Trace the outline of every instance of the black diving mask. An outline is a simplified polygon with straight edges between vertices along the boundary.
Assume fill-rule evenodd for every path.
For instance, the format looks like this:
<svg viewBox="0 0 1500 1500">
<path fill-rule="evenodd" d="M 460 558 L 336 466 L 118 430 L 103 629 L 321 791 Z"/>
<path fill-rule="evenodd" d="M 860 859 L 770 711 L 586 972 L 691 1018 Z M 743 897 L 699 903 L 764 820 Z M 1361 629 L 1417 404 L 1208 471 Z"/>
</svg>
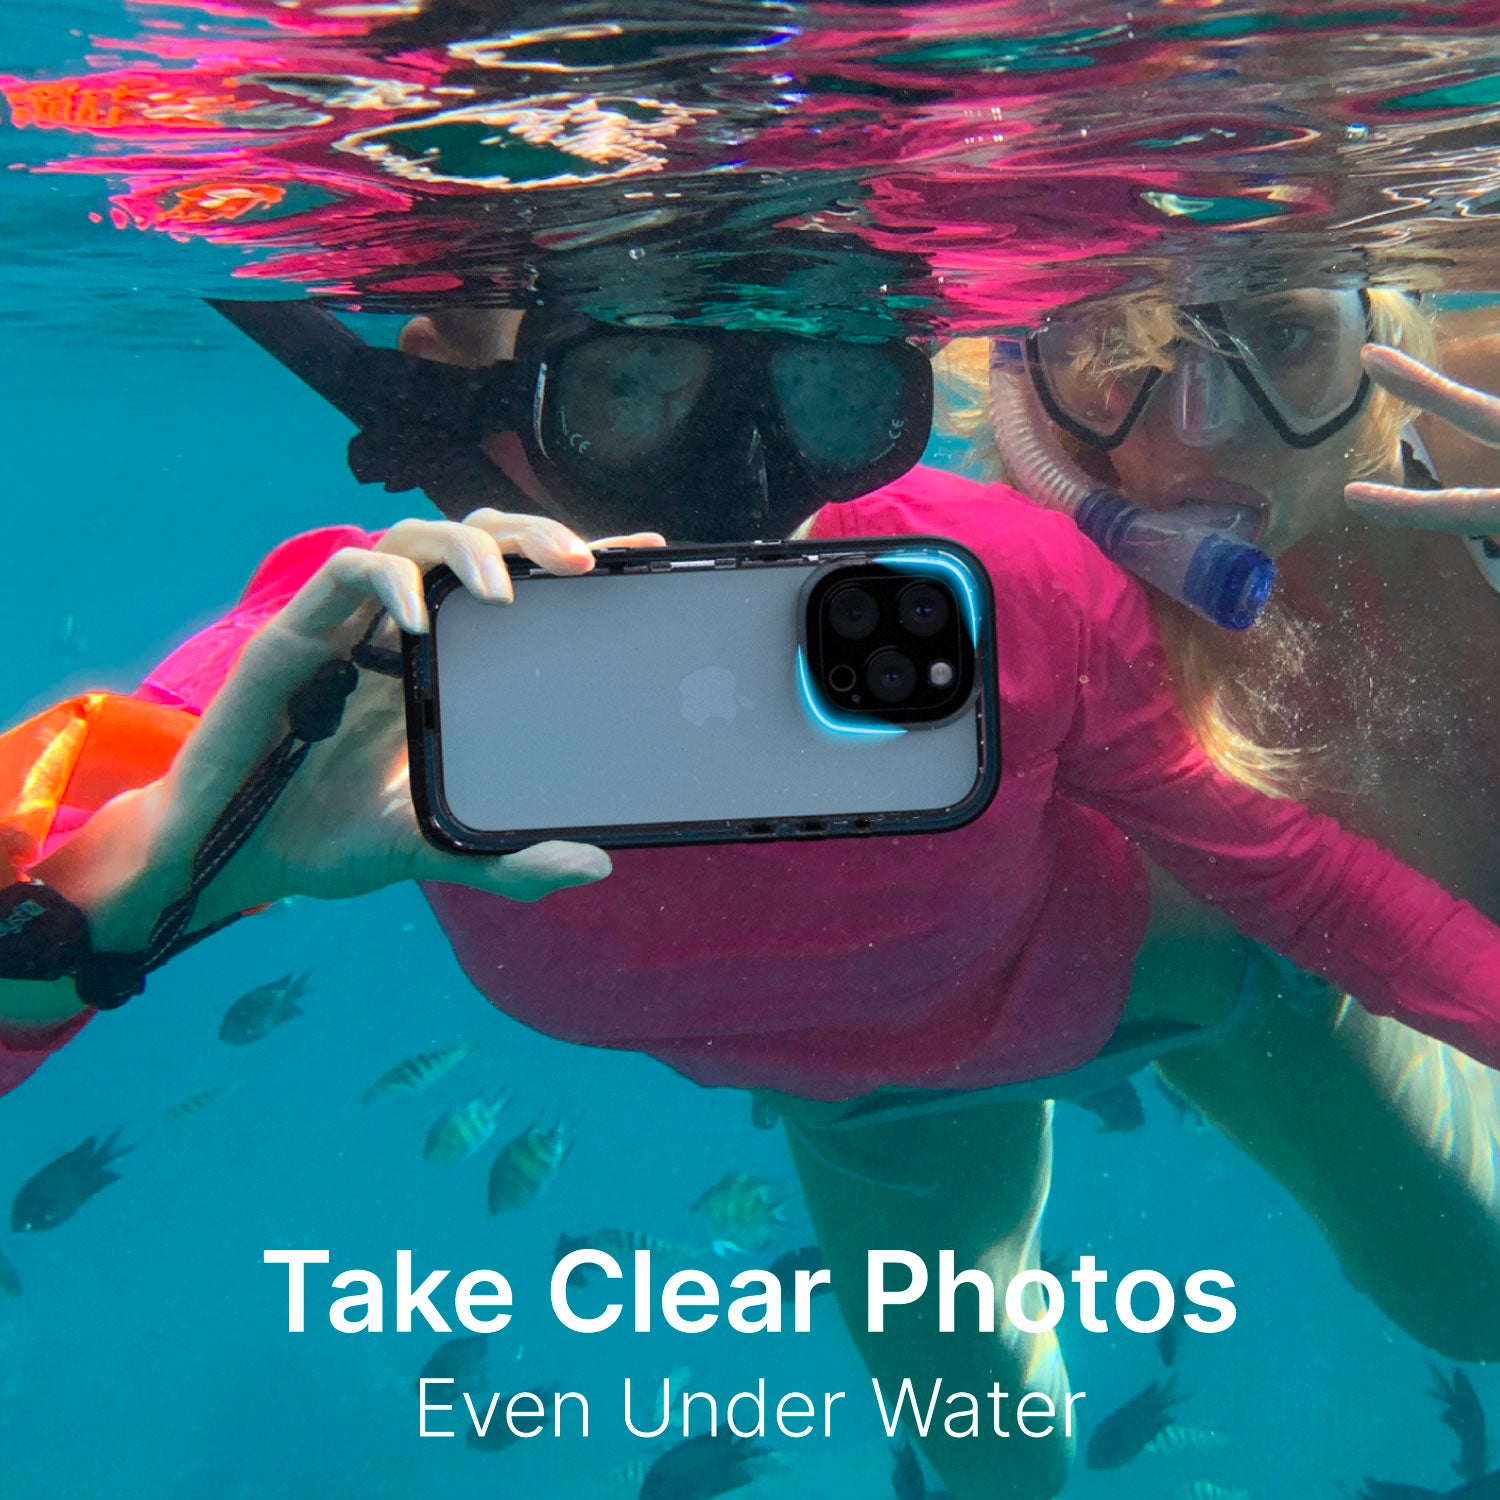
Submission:
<svg viewBox="0 0 1500 1500">
<path fill-rule="evenodd" d="M 515 433 L 558 518 L 591 535 L 655 528 L 674 538 L 706 542 L 782 538 L 823 504 L 856 498 L 902 475 L 919 461 L 930 432 L 934 383 L 927 354 L 901 339 L 864 343 L 698 328 L 632 329 L 578 317 L 555 322 L 532 312 L 522 322 L 515 358 L 476 370 L 367 345 L 330 313 L 308 303 L 215 302 L 217 308 L 362 428 L 350 444 L 350 466 L 358 479 L 398 490 L 421 487 L 445 514 L 457 517 L 483 505 L 536 510 L 479 445 L 490 433 Z"/>
<path fill-rule="evenodd" d="M 1120 446 L 1160 390 L 1170 391 L 1172 416 L 1179 438 L 1191 446 L 1208 447 L 1233 437 L 1253 410 L 1259 413 L 1283 442 L 1295 449 L 1312 449 L 1345 427 L 1363 409 L 1372 385 L 1359 360 L 1362 346 L 1374 340 L 1369 295 L 1363 290 L 1332 291 L 1295 289 L 1267 295 L 1176 308 L 1172 316 L 1182 332 L 1164 351 L 1171 368 L 1142 361 L 1128 303 L 1049 323 L 1024 341 L 1025 364 L 1042 407 L 1056 424 L 1078 440 L 1105 452 Z"/>
</svg>

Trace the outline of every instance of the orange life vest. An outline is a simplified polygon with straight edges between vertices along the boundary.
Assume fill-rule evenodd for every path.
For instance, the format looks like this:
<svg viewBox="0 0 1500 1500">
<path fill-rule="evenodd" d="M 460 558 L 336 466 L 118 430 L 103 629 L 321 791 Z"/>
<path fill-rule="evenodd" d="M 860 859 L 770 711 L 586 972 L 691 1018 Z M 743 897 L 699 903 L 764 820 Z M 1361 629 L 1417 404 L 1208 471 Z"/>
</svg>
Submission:
<svg viewBox="0 0 1500 1500">
<path fill-rule="evenodd" d="M 150 784 L 165 772 L 199 721 L 195 713 L 107 692 L 92 692 L 64 701 L 0 735 L 0 884 L 37 861 L 62 807 L 90 814 L 122 791 Z"/>
</svg>

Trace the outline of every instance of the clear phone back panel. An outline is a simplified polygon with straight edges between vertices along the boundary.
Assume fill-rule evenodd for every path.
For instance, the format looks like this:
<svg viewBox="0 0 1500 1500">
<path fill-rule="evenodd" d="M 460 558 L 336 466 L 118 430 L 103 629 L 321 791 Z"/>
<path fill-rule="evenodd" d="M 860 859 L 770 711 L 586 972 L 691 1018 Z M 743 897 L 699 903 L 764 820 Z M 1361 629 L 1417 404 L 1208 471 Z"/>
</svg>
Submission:
<svg viewBox="0 0 1500 1500">
<path fill-rule="evenodd" d="M 455 590 L 437 610 L 438 756 L 446 812 L 469 829 L 493 831 L 646 825 L 732 819 L 826 818 L 948 809 L 970 797 L 982 772 L 982 739 L 975 705 L 950 723 L 888 735 L 828 727 L 798 681 L 799 598 L 813 567 L 784 564 L 518 580 L 514 606 L 496 609 Z"/>
</svg>

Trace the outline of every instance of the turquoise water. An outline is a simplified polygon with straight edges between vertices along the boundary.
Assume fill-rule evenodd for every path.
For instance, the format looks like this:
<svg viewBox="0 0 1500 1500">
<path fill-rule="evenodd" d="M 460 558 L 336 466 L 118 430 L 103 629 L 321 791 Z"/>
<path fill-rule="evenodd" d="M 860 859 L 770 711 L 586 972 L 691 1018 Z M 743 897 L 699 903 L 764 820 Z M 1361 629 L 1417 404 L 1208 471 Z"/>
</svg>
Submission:
<svg viewBox="0 0 1500 1500">
<path fill-rule="evenodd" d="M 25 1287 L 0 1324 L 0 1420 L 8 1494 L 30 1497 L 327 1496 L 590 1495 L 645 1447 L 621 1431 L 616 1405 L 623 1375 L 655 1381 L 679 1363 L 724 1395 L 763 1374 L 771 1387 L 848 1390 L 847 1417 L 831 1439 L 788 1444 L 788 1468 L 759 1479 L 751 1494 L 871 1496 L 886 1492 L 887 1448 L 862 1370 L 831 1305 L 816 1301 L 811 1335 L 570 1334 L 556 1326 L 545 1295 L 555 1237 L 612 1225 L 701 1240 L 690 1204 L 730 1167 L 771 1178 L 795 1196 L 777 1252 L 810 1239 L 780 1133 L 752 1130 L 744 1095 L 696 1088 L 649 1060 L 555 1044 L 498 1015 L 468 987 L 417 891 L 408 887 L 341 904 L 300 902 L 247 921 L 156 975 L 142 1000 L 97 1021 L 0 1106 L 6 1180 L 13 1186 L 88 1134 L 126 1125 L 128 1138 L 182 1097 L 234 1078 L 237 1091 L 123 1158 L 118 1183 L 48 1236 L 0 1235 Z M 36 623 L 3 678 L 9 719 L 83 685 L 124 688 L 171 644 L 229 603 L 254 560 L 276 539 L 316 524 L 388 522 L 400 508 L 355 486 L 341 466 L 342 426 L 253 350 L 217 341 L 208 349 L 91 348 L 82 389 L 77 354 L 12 332 L 3 393 L 21 440 L 6 451 L 7 491 L 48 501 L 23 507 L 21 617 Z M 1086 1113 L 1060 1105 L 1046 1241 L 1112 1270 L 1226 1268 L 1237 1282 L 1238 1324 L 1222 1337 L 1190 1341 L 1180 1366 L 1184 1422 L 1224 1431 L 1231 1445 L 1193 1458 L 1148 1458 L 1118 1476 L 1079 1470 L 1067 1494 L 1153 1498 L 1200 1475 L 1262 1495 L 1327 1493 L 1367 1472 L 1443 1483 L 1451 1445 L 1425 1396 L 1428 1357 L 1349 1287 L 1304 1214 L 1212 1131 L 1186 1129 L 1142 1074 L 1147 1123 L 1139 1133 L 1104 1135 Z M 493 1340 L 496 1387 L 561 1380 L 596 1397 L 593 1436 L 487 1454 L 417 1437 L 412 1385 L 438 1335 L 335 1336 L 311 1299 L 308 1334 L 286 1334 L 284 1273 L 260 1263 L 269 1246 L 327 1248 L 337 1268 L 365 1266 L 389 1276 L 399 1247 L 429 1268 L 495 1266 L 514 1280 L 518 1317 Z M 558 1108 L 579 1120 L 577 1146 L 553 1190 L 524 1214 L 491 1220 L 483 1210 L 484 1155 L 454 1169 L 421 1161 L 422 1136 L 441 1107 L 493 1082 L 513 1092 L 501 1135 Z M 1152 1338 L 1073 1331 L 1066 1345 L 1075 1388 L 1100 1415 L 1161 1373 Z M 305 967 L 316 985 L 302 1016 L 240 1054 L 216 1040 L 220 1016 L 243 990 Z M 359 1094 L 400 1057 L 468 1035 L 482 1049 L 432 1094 L 364 1110 Z M 86 646 L 73 653 L 58 644 L 56 622 L 73 614 Z M 149 431 L 155 460 L 122 464 Z M 1483 1369 L 1470 1372 L 1491 1403 L 1497 1385 Z M 63 553 L 58 517 L 79 541 Z"/>
<path fill-rule="evenodd" d="M 89 1134 L 125 1129 L 119 1181 L 47 1235 L 0 1234 L 23 1291 L 0 1307 L 0 1494 L 22 1500 L 319 1497 L 594 1496 L 635 1494 L 621 1467 L 663 1451 L 622 1431 L 620 1382 L 655 1382 L 679 1364 L 722 1399 L 763 1377 L 769 1390 L 848 1391 L 831 1438 L 773 1442 L 782 1459 L 745 1493 L 768 1500 L 888 1495 L 890 1456 L 864 1371 L 830 1301 L 816 1300 L 809 1334 L 570 1333 L 556 1324 L 545 1295 L 556 1239 L 618 1226 L 693 1244 L 719 1280 L 813 1238 L 781 1131 L 753 1129 L 745 1094 L 697 1088 L 648 1058 L 556 1043 L 513 1022 L 475 994 L 415 887 L 336 904 L 296 900 L 256 916 L 171 964 L 121 1013 L 101 1017 L 0 1105 L 0 1186 L 9 1191 Z M 343 460 L 349 427 L 191 295 L 221 288 L 242 252 L 88 224 L 97 182 L 16 176 L 0 188 L 3 222 L 34 224 L 33 251 L 16 270 L 0 374 L 12 634 L 0 681 L 6 724 L 86 686 L 128 691 L 165 652 L 230 605 L 257 560 L 281 538 L 320 525 L 386 526 L 420 502 L 355 485 Z M 1108 1134 L 1083 1110 L 1059 1104 L 1044 1247 L 1097 1256 L 1111 1274 L 1221 1267 L 1235 1279 L 1236 1327 L 1218 1338 L 1189 1338 L 1178 1367 L 1182 1423 L 1223 1434 L 1225 1446 L 1143 1458 L 1116 1474 L 1078 1468 L 1065 1493 L 1083 1500 L 1165 1500 L 1201 1479 L 1260 1497 L 1334 1496 L 1372 1473 L 1447 1489 L 1454 1446 L 1427 1394 L 1430 1356 L 1349 1286 L 1307 1215 L 1214 1131 L 1182 1123 L 1143 1073 L 1144 1127 Z M 489 1374 L 497 1390 L 563 1385 L 591 1398 L 592 1434 L 519 1443 L 498 1454 L 418 1437 L 413 1381 L 442 1336 L 427 1331 L 343 1336 L 327 1327 L 323 1281 L 310 1272 L 308 1333 L 287 1333 L 284 1273 L 261 1262 L 267 1247 L 327 1249 L 334 1270 L 364 1266 L 392 1282 L 396 1249 L 411 1249 L 419 1268 L 499 1268 L 515 1287 L 515 1322 L 490 1340 Z M 493 1086 L 511 1093 L 496 1141 L 560 1112 L 578 1139 L 553 1188 L 523 1212 L 490 1218 L 483 1203 L 488 1152 L 455 1167 L 424 1162 L 422 1139 L 443 1108 Z M 788 1220 L 764 1255 L 714 1257 L 693 1202 L 730 1169 L 765 1177 L 788 1195 Z M 1062 1328 L 1074 1391 L 1087 1391 L 1085 1429 L 1163 1372 L 1152 1337 L 1084 1333 L 1070 1312 Z M 243 1051 L 218 1041 L 219 1020 L 237 996 L 290 970 L 312 972 L 305 1013 Z M 365 1108 L 360 1093 L 398 1059 L 467 1036 L 480 1049 L 432 1092 Z M 74 49 L 53 39 L 7 67 L 38 75 L 82 68 Z M 169 1130 L 156 1124 L 177 1101 L 226 1082 L 235 1090 Z M 1494 1373 L 1469 1367 L 1482 1400 L 1500 1410 Z M 1494 1286 L 1453 1287 L 1444 1295 L 1491 1299 Z M 935 462 L 958 462 L 952 443 L 932 449 Z"/>
</svg>

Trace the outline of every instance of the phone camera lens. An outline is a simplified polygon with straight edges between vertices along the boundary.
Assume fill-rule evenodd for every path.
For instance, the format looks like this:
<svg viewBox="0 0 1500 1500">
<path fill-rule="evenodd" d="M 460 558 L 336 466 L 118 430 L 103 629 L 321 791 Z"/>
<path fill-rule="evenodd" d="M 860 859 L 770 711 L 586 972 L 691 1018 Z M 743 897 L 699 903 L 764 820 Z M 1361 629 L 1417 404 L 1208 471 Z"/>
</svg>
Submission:
<svg viewBox="0 0 1500 1500">
<path fill-rule="evenodd" d="M 896 704 L 907 700 L 915 690 L 918 678 L 917 668 L 910 658 L 893 648 L 884 648 L 871 655 L 866 667 L 866 681 L 872 694 L 883 703 Z"/>
<path fill-rule="evenodd" d="M 879 623 L 879 609 L 873 596 L 858 586 L 847 586 L 837 590 L 830 599 L 827 606 L 829 623 L 836 634 L 845 639 L 853 641 L 861 640 L 873 633 Z"/>
<path fill-rule="evenodd" d="M 943 590 L 929 583 L 916 583 L 905 589 L 898 600 L 898 616 L 902 627 L 912 634 L 921 637 L 930 637 L 942 630 L 948 622 L 950 615 L 948 598 Z"/>
</svg>

